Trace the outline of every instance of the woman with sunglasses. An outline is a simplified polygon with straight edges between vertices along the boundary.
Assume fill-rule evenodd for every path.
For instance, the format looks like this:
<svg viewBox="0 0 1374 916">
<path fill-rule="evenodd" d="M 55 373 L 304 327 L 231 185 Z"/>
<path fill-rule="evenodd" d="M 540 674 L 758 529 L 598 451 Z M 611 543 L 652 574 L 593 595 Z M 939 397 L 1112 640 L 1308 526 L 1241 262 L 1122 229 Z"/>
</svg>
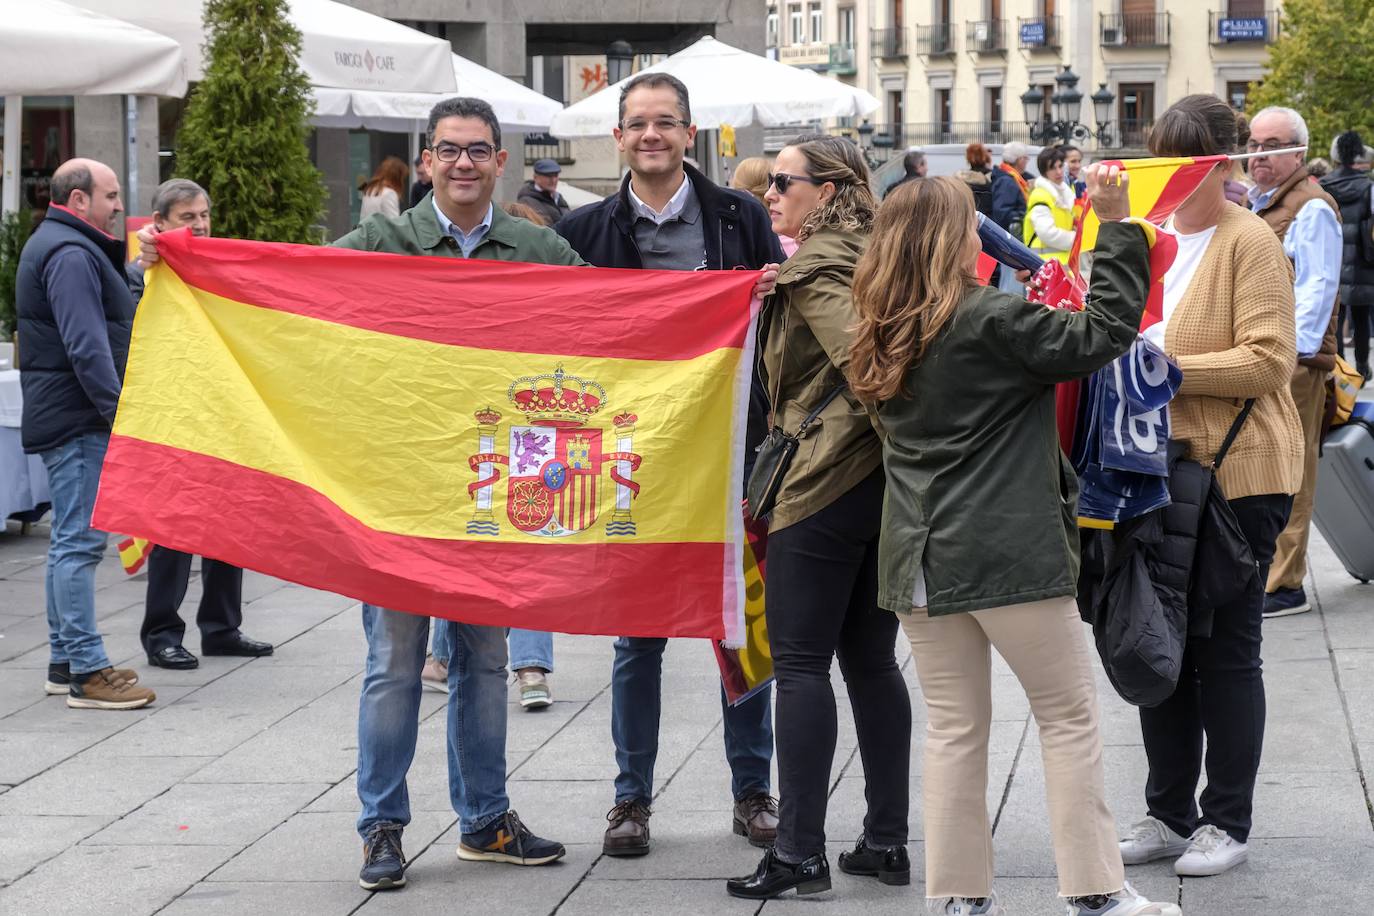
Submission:
<svg viewBox="0 0 1374 916">
<path fill-rule="evenodd" d="M 1086 376 L 1127 352 L 1136 338 L 1150 283 L 1148 232 L 1130 223 L 1127 183 L 1119 168 L 1095 165 L 1086 170 L 1088 196 L 1102 221 L 1090 293 L 1083 312 L 1051 309 L 976 283 L 979 246 L 972 194 L 952 176 L 913 182 L 886 200 L 854 278 L 853 297 L 859 318 L 849 368 L 851 390 L 876 407 L 883 429 L 888 492 L 882 519 L 880 603 L 902 616 L 927 710 L 923 773 L 925 878 L 928 912 L 945 916 L 999 916 L 1005 912 L 993 893 L 993 846 L 986 799 L 994 645 L 1022 685 L 1039 730 L 1048 813 L 1061 897 L 1069 916 L 1179 916 L 1178 906 L 1149 902 L 1127 885 L 1105 789 L 1103 751 L 1092 663 L 1076 604 L 1079 535 L 1075 524 L 1076 480 L 1060 448 L 1055 417 L 1055 384 Z"/>
<path fill-rule="evenodd" d="M 778 153 L 765 199 L 775 232 L 798 239 L 801 247 L 782 267 L 775 290 L 760 318 L 761 381 L 770 398 L 772 427 L 801 438 L 769 518 L 766 616 L 776 679 L 775 738 L 780 780 L 778 837 L 753 874 L 726 882 L 730 895 L 761 900 L 792 890 L 811 894 L 831 887 L 824 826 L 837 732 L 836 706 L 829 673 L 836 655 L 848 689 L 866 781 L 867 815 L 856 848 L 839 856 L 839 868 L 850 874 L 873 876 L 886 884 L 909 884 L 907 837 L 911 717 L 908 691 L 895 659 L 896 617 L 877 607 L 877 549 L 884 485 L 880 442 L 866 410 L 843 385 L 855 315 L 850 292 L 851 280 L 877 209 L 867 168 L 857 146 L 843 137 L 809 136 L 798 139 Z"/>
</svg>

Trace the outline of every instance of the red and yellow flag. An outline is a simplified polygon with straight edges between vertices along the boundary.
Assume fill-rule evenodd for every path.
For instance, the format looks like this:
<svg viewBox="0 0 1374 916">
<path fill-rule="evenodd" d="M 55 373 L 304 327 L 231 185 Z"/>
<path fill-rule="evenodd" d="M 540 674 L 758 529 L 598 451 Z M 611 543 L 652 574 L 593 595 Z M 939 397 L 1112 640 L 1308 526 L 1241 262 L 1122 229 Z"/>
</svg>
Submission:
<svg viewBox="0 0 1374 916">
<path fill-rule="evenodd" d="M 126 573 L 132 576 L 142 569 L 152 549 L 152 545 L 147 539 L 127 537 L 116 543 L 122 565 Z"/>
<path fill-rule="evenodd" d="M 404 256 L 194 237 L 181 231 L 160 237 L 163 265 L 153 268 L 136 318 L 126 378 L 94 514 L 94 525 L 395 609 L 475 623 L 589 634 L 712 637 L 740 644 L 743 634 L 745 534 L 739 509 L 744 433 L 752 359 L 751 298 L 756 272 L 627 271 Z"/>
</svg>

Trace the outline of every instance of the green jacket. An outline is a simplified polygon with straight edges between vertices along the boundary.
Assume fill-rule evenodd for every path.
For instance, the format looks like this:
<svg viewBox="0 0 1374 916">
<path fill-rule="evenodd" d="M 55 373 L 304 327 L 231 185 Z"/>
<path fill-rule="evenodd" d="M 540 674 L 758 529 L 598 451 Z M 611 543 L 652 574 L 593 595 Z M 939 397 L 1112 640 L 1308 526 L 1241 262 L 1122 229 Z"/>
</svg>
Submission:
<svg viewBox="0 0 1374 916">
<path fill-rule="evenodd" d="M 1059 446 L 1056 423 L 1054 384 L 1084 377 L 1126 352 L 1136 337 L 1149 286 L 1148 248 L 1143 229 L 1130 224 L 1104 223 L 1098 238 L 1087 307 L 1081 312 L 1052 309 L 983 286 L 968 291 L 951 322 L 906 376 L 905 389 L 910 395 L 880 404 L 878 413 L 886 435 L 884 450 L 887 484 L 879 556 L 881 607 L 910 613 L 917 569 L 923 569 L 930 615 L 979 610 L 1076 594 L 1079 560 L 1076 522 L 1077 478 Z"/>
<path fill-rule="evenodd" d="M 852 273 L 867 243 L 864 235 L 825 228 L 809 238 L 781 267 L 775 291 L 765 305 L 760 321 L 760 377 L 773 411 L 772 424 L 795 435 L 802 421 L 844 378 L 856 316 L 851 295 Z M 825 507 L 866 478 L 882 461 L 881 443 L 866 409 L 846 390 L 826 407 L 805 434 L 781 487 L 768 527 L 773 532 L 802 520 Z"/>
<path fill-rule="evenodd" d="M 334 247 L 399 254 L 426 255 L 463 258 L 462 251 L 454 239 L 442 233 L 435 215 L 432 190 L 415 206 L 395 217 L 374 214 L 351 232 L 332 243 Z M 550 229 L 508 215 L 498 206 L 494 206 L 491 226 L 485 237 L 473 251 L 471 258 L 559 265 L 581 266 L 586 264 L 564 240 Z"/>
</svg>

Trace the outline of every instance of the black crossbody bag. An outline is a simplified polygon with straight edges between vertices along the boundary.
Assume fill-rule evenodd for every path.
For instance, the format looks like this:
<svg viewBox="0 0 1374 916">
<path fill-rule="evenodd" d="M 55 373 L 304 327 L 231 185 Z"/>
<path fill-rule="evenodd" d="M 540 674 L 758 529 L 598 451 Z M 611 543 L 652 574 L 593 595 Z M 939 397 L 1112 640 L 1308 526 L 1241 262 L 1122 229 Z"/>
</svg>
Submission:
<svg viewBox="0 0 1374 916">
<path fill-rule="evenodd" d="M 756 450 L 756 459 L 746 487 L 747 512 L 755 522 L 771 513 L 790 465 L 806 432 L 825 408 L 848 386 L 842 383 L 827 393 L 817 406 L 805 417 L 795 434 L 790 434 L 775 424 L 770 423 L 770 430 Z M 782 331 L 783 339 L 783 359 L 780 363 L 770 405 L 770 421 L 776 417 L 782 371 L 785 362 L 786 346 L 787 311 L 784 311 Z"/>
</svg>

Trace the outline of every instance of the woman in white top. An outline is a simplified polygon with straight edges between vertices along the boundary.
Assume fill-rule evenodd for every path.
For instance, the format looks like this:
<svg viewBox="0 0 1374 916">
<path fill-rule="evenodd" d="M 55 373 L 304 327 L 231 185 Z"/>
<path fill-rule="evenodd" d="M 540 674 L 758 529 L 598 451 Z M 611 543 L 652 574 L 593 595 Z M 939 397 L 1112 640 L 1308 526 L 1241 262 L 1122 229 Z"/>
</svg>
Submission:
<svg viewBox="0 0 1374 916">
<path fill-rule="evenodd" d="M 400 202 L 407 186 L 409 169 L 403 160 L 394 156 L 388 156 L 382 162 L 372 177 L 363 187 L 363 196 L 360 207 L 359 223 L 374 214 L 380 214 L 386 217 L 398 217 L 401 211 Z"/>
<path fill-rule="evenodd" d="M 1075 237 L 1073 218 L 1074 190 L 1065 180 L 1065 151 L 1058 147 L 1044 147 L 1036 159 L 1040 176 L 1034 182 L 1027 200 L 1027 217 L 1023 226 L 1023 241 L 1044 257 L 1066 262 Z"/>
</svg>

